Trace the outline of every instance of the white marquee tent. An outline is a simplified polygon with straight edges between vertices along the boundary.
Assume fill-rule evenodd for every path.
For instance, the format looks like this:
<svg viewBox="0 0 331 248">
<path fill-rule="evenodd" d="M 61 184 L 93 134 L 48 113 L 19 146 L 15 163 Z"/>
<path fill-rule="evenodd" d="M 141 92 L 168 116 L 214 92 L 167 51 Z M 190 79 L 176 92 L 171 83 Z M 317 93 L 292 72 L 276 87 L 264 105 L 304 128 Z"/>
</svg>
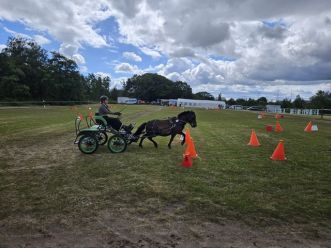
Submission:
<svg viewBox="0 0 331 248">
<path fill-rule="evenodd" d="M 135 104 L 137 103 L 137 99 L 136 98 L 122 97 L 118 97 L 117 99 L 117 103 L 128 104 Z"/>
<path fill-rule="evenodd" d="M 203 100 L 185 99 L 179 98 L 177 101 L 177 106 L 182 107 L 202 108 L 211 109 L 223 108 L 224 109 L 226 105 L 224 101 Z"/>
</svg>

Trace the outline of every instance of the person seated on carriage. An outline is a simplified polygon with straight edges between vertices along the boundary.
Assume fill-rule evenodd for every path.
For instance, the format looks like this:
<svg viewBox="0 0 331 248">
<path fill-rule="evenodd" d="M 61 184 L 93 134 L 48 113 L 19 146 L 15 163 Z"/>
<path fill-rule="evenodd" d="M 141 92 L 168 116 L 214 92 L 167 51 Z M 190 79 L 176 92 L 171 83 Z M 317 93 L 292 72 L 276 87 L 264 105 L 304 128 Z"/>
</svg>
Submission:
<svg viewBox="0 0 331 248">
<path fill-rule="evenodd" d="M 120 118 L 112 117 L 111 115 L 121 116 L 121 113 L 119 112 L 114 112 L 110 111 L 108 104 L 108 97 L 106 96 L 101 96 L 100 98 L 100 102 L 101 104 L 99 108 L 98 115 L 102 116 L 107 122 L 107 126 L 109 126 L 118 131 L 122 128 L 126 131 L 126 132 L 131 133 L 132 129 L 133 129 L 133 125 L 131 124 L 127 126 L 122 124 L 122 122 L 118 119 Z"/>
</svg>

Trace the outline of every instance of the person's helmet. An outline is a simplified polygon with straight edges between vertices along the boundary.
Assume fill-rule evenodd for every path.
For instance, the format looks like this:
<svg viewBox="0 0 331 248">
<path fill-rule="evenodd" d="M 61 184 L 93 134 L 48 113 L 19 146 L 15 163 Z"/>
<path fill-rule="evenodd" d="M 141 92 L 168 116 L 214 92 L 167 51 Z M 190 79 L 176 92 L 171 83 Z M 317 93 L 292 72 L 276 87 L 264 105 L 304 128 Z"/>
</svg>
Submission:
<svg viewBox="0 0 331 248">
<path fill-rule="evenodd" d="M 100 97 L 100 102 L 102 103 L 107 100 L 108 100 L 108 97 L 104 95 Z"/>
</svg>

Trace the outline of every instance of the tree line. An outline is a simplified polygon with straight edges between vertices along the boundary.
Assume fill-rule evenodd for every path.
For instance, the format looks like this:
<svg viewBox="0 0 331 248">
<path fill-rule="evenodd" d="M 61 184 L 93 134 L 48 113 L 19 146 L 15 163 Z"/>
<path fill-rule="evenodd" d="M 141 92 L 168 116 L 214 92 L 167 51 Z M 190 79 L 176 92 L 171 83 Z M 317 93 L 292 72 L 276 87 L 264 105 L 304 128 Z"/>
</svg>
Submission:
<svg viewBox="0 0 331 248">
<path fill-rule="evenodd" d="M 0 101 L 73 101 L 98 101 L 101 95 L 106 95 L 115 102 L 119 96 L 133 97 L 148 102 L 156 101 L 158 99 L 170 99 L 185 98 L 194 99 L 215 100 L 215 97 L 207 91 L 193 93 L 192 89 L 188 83 L 181 81 L 173 81 L 163 76 L 153 73 L 146 73 L 142 75 L 135 75 L 122 82 L 122 89 L 110 88 L 111 79 L 94 74 L 82 75 L 79 71 L 76 62 L 55 51 L 49 52 L 42 48 L 34 40 L 18 37 L 10 37 L 5 48 L 0 51 Z M 331 92 L 318 91 L 315 95 L 310 98 L 310 101 L 306 101 L 299 96 L 293 101 L 286 99 L 276 102 L 284 108 L 331 108 Z M 232 98 L 226 101 L 228 105 L 236 105 L 251 106 L 255 105 L 264 106 L 268 103 L 266 97 L 261 97 L 256 100 L 251 98 L 247 99 L 239 98 L 235 100 Z M 222 100 L 221 94 L 219 94 L 216 100 Z"/>
<path fill-rule="evenodd" d="M 200 92 L 193 94 L 190 86 L 185 82 L 178 81 L 174 82 L 160 75 L 148 73 L 141 75 L 135 75 L 123 83 L 123 89 L 119 90 L 115 88 L 110 90 L 111 79 L 108 77 L 102 77 L 95 74 L 89 74 L 85 76 L 80 73 L 76 62 L 55 51 L 49 52 L 42 48 L 33 40 L 20 37 L 10 37 L 5 48 L 0 51 L 0 101 L 84 101 L 88 100 L 93 101 L 97 101 L 101 95 L 106 95 L 115 101 L 118 96 L 126 96 L 135 97 L 147 101 L 151 101 L 163 98 L 184 98 L 207 99 L 214 99 L 210 93 L 206 92 Z"/>
<path fill-rule="evenodd" d="M 39 46 L 35 41 L 19 37 L 15 38 L 11 37 L 8 41 L 6 47 L 0 53 L 0 101 L 40 101 L 44 100 L 51 101 L 73 101 L 94 100 L 98 99 L 101 95 L 110 95 L 109 86 L 110 88 L 110 77 L 101 77 L 91 73 L 84 77 L 79 71 L 76 62 L 57 52 L 48 52 Z"/>
<path fill-rule="evenodd" d="M 256 100 L 251 98 L 247 99 L 240 98 L 236 99 L 231 98 L 225 102 L 229 105 L 255 106 L 265 106 L 268 104 L 272 104 L 281 105 L 282 108 L 286 108 L 309 109 L 331 109 L 331 92 L 319 90 L 316 94 L 311 97 L 308 101 L 303 99 L 299 94 L 293 101 L 288 98 L 274 102 L 268 102 L 267 97 L 261 97 Z"/>
<path fill-rule="evenodd" d="M 142 75 L 135 75 L 123 82 L 123 86 L 122 95 L 125 96 L 132 97 L 150 102 L 159 99 L 175 99 L 180 98 L 197 99 L 214 100 L 214 96 L 207 92 L 202 92 L 192 93 L 192 89 L 188 83 L 181 81 L 173 81 L 163 76 L 159 75 L 155 73 L 146 73 Z"/>
</svg>

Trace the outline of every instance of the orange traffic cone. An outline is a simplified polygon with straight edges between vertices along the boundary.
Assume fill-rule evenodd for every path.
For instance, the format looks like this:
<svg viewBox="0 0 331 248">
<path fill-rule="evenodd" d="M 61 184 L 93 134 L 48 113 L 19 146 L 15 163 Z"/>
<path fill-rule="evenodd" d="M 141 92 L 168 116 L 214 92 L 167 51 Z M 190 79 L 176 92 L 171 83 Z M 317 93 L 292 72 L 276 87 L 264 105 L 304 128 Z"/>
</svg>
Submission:
<svg viewBox="0 0 331 248">
<path fill-rule="evenodd" d="M 256 147 L 261 145 L 260 144 L 258 140 L 254 129 L 251 130 L 251 135 L 250 140 L 248 144 L 248 145 Z"/>
<path fill-rule="evenodd" d="M 307 125 L 305 129 L 303 130 L 306 132 L 311 132 L 312 130 L 312 122 L 310 121 Z"/>
<path fill-rule="evenodd" d="M 191 137 L 189 136 L 188 140 L 186 140 L 187 144 L 187 145 L 184 155 L 188 155 L 189 156 L 192 158 L 197 158 L 198 156 L 196 152 L 195 146 L 193 141 Z"/>
<path fill-rule="evenodd" d="M 275 160 L 286 160 L 287 158 L 285 156 L 284 145 L 284 141 L 282 140 L 280 140 L 270 159 Z"/>
<path fill-rule="evenodd" d="M 192 167 L 192 159 L 189 155 L 185 155 L 182 162 L 182 166 L 188 168 Z"/>
<path fill-rule="evenodd" d="M 187 128 L 185 131 L 185 142 L 187 142 L 190 138 L 190 130 Z"/>
<path fill-rule="evenodd" d="M 283 130 L 283 129 L 280 124 L 278 120 L 276 121 L 275 132 L 282 132 Z"/>
</svg>

